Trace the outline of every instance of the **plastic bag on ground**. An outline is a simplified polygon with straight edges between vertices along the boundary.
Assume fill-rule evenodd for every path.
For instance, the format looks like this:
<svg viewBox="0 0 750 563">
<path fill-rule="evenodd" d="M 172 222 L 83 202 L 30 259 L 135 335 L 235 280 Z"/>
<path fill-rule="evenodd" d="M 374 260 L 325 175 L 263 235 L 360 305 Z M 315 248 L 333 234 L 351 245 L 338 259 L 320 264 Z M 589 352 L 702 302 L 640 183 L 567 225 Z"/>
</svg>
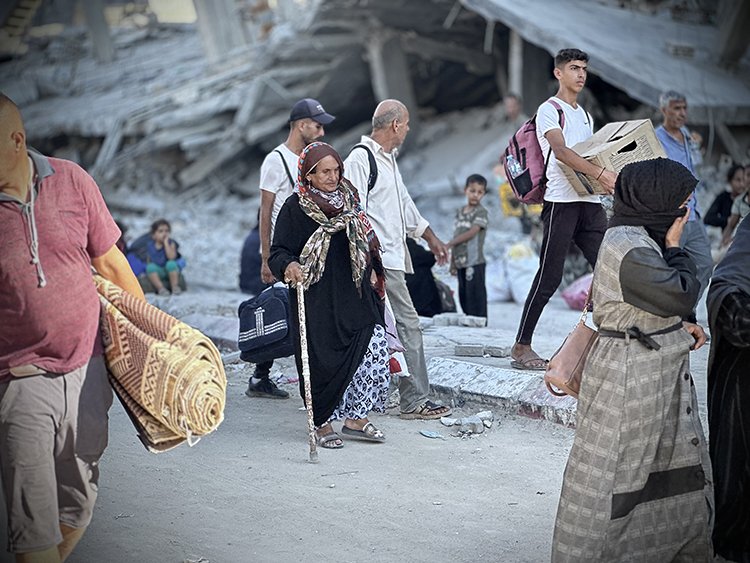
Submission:
<svg viewBox="0 0 750 563">
<path fill-rule="evenodd" d="M 565 302 L 570 308 L 578 311 L 582 311 L 586 303 L 588 297 L 588 293 L 593 277 L 593 272 L 580 277 L 563 290 L 561 294 Z"/>
</svg>

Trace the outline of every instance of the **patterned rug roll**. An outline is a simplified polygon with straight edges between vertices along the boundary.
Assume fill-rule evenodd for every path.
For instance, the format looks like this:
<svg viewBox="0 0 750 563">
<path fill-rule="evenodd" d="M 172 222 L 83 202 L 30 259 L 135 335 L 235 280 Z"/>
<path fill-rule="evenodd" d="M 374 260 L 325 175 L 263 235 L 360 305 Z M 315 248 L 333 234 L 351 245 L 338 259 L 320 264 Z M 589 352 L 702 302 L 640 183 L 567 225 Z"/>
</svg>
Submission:
<svg viewBox="0 0 750 563">
<path fill-rule="evenodd" d="M 215 430 L 222 421 L 226 397 L 226 378 L 220 354 L 212 342 L 200 332 L 146 302 L 132 296 L 100 276 L 94 276 L 102 307 L 102 332 L 111 384 L 137 429 L 141 440 L 149 451 L 160 452 L 173 448 L 185 441 L 192 445 L 201 437 Z"/>
</svg>

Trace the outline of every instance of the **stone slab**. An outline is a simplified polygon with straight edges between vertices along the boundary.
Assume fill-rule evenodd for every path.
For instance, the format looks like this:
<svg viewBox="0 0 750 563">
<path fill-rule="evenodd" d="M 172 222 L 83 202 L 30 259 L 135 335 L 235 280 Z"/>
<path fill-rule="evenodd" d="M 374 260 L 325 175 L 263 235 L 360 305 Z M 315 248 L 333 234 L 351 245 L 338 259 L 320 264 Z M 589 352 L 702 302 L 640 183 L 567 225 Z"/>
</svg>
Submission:
<svg viewBox="0 0 750 563">
<path fill-rule="evenodd" d="M 485 346 L 485 354 L 486 354 L 492 357 L 497 357 L 501 358 L 510 357 L 511 353 L 511 347 L 491 346 Z"/>
<path fill-rule="evenodd" d="M 487 318 L 475 316 L 466 315 L 458 318 L 458 325 L 461 326 L 479 328 L 485 327 L 487 324 Z"/>
<path fill-rule="evenodd" d="M 474 356 L 479 357 L 483 356 L 485 352 L 485 348 L 483 345 L 467 344 L 460 344 L 455 346 L 454 355 L 459 356 Z"/>
</svg>

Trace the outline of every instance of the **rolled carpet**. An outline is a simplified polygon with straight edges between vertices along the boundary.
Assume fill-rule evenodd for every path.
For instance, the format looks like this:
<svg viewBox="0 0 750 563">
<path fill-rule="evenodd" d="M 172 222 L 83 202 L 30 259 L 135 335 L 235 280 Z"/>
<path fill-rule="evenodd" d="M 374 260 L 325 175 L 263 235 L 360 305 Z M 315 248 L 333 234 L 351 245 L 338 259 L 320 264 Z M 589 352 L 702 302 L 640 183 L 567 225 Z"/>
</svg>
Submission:
<svg viewBox="0 0 750 563">
<path fill-rule="evenodd" d="M 201 437 L 215 430 L 222 421 L 226 397 L 226 378 L 220 354 L 212 342 L 202 333 L 144 301 L 132 296 L 104 278 L 95 275 L 94 279 L 102 305 L 101 327 L 110 381 L 117 395 L 137 429 L 139 437 L 149 451 L 163 452 L 187 441 L 191 446 Z"/>
</svg>

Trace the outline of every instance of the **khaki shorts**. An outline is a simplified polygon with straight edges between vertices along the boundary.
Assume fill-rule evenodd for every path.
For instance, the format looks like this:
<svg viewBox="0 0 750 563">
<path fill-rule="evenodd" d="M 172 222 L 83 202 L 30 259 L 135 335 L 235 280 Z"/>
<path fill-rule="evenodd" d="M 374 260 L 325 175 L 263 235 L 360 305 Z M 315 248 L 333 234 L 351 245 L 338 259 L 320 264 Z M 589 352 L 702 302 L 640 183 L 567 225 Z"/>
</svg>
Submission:
<svg viewBox="0 0 750 563">
<path fill-rule="evenodd" d="M 8 551 L 18 553 L 40 551 L 58 545 L 62 539 L 59 527 L 61 523 L 73 528 L 86 527 L 90 522 L 97 494 L 99 473 L 98 462 L 106 447 L 108 438 L 108 411 L 112 402 L 112 392 L 102 356 L 96 356 L 86 365 L 67 374 L 47 374 L 13 379 L 0 385 L 0 466 L 6 503 L 9 530 Z"/>
</svg>

